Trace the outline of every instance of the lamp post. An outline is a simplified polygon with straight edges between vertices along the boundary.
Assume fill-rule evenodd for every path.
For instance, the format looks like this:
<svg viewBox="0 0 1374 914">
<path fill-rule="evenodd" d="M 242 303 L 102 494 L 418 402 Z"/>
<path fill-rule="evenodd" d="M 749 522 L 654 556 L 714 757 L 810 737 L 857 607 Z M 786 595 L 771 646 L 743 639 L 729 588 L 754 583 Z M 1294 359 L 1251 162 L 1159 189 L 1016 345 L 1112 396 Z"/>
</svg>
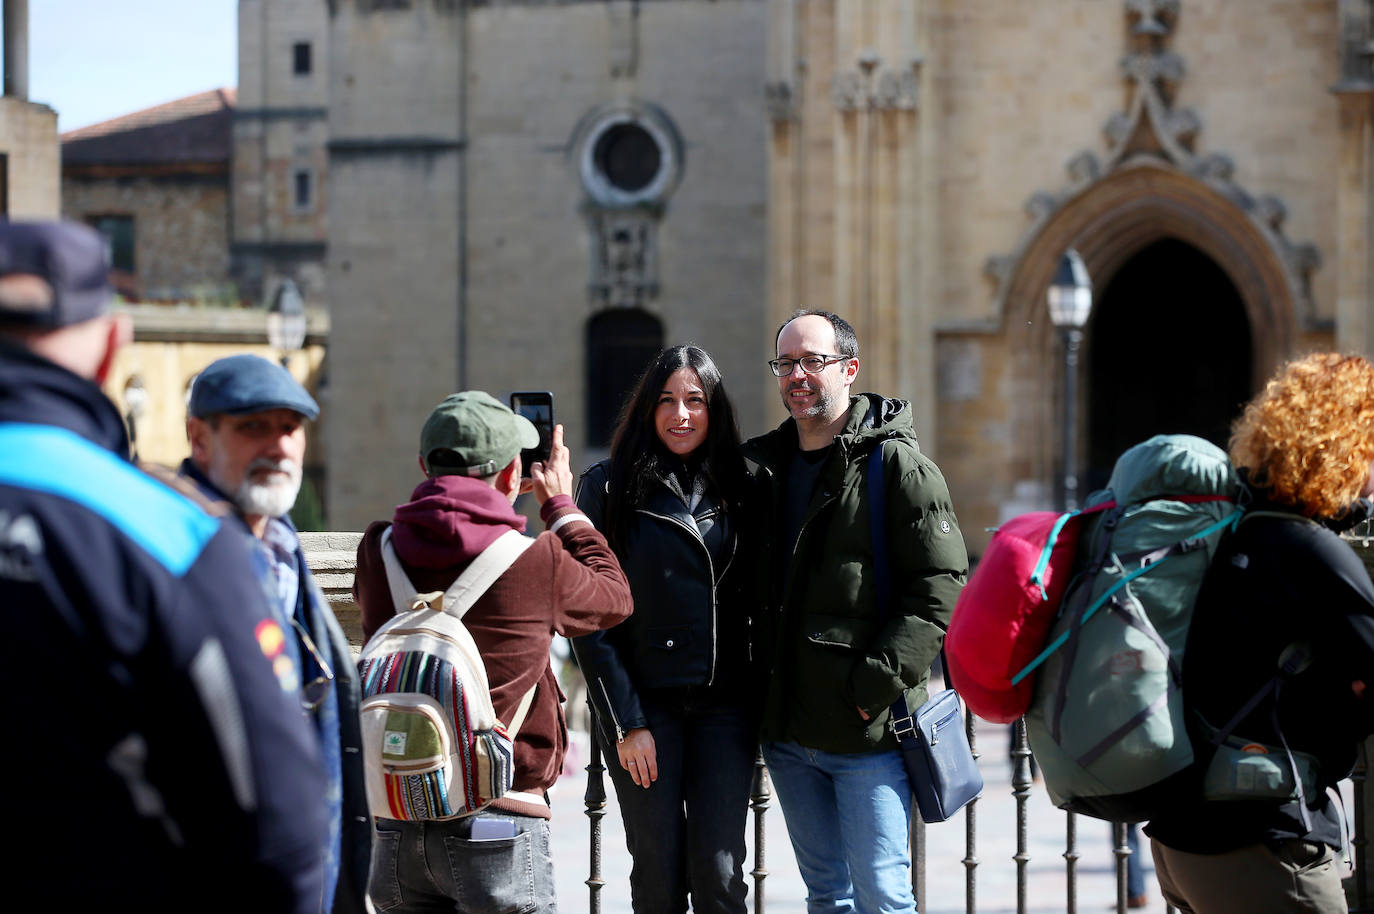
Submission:
<svg viewBox="0 0 1374 914">
<path fill-rule="evenodd" d="M 1083 261 L 1079 254 L 1070 247 L 1062 256 L 1047 293 L 1047 299 L 1051 322 L 1061 331 L 1064 344 L 1064 419 L 1063 478 L 1065 510 L 1074 510 L 1078 507 L 1077 442 L 1077 394 L 1078 354 L 1082 338 L 1082 330 L 1091 312 L 1092 294 L 1090 279 Z"/>
<path fill-rule="evenodd" d="M 131 457 L 137 460 L 138 454 L 138 422 L 146 410 L 149 396 L 140 375 L 132 374 L 127 379 L 123 391 L 126 410 L 125 419 L 128 431 Z"/>
<path fill-rule="evenodd" d="M 281 352 L 280 360 L 283 367 L 288 367 L 290 353 L 300 350 L 304 343 L 307 328 L 303 297 L 293 280 L 287 278 L 282 280 L 275 291 L 267 317 L 267 332 L 269 344 Z"/>
</svg>

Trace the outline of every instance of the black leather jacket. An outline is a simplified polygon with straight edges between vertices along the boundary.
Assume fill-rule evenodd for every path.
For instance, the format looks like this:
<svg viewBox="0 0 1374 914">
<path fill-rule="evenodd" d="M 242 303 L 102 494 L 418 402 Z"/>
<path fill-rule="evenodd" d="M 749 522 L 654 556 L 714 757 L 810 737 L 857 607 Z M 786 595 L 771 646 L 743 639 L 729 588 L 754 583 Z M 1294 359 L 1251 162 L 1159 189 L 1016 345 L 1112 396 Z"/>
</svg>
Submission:
<svg viewBox="0 0 1374 914">
<path fill-rule="evenodd" d="M 606 740 L 620 740 L 629 730 L 648 725 L 640 700 L 645 690 L 717 685 L 742 673 L 748 650 L 748 619 L 740 600 L 734 598 L 727 574 L 735 563 L 739 536 L 736 522 L 727 516 L 714 489 L 709 486 L 692 512 L 676 489 L 663 481 L 652 489 L 630 525 L 627 544 L 614 549 L 629 582 L 635 605 L 631 618 L 608 630 L 574 638 L 572 643 Z M 605 530 L 608 460 L 590 467 L 580 481 L 576 502 L 598 528 Z"/>
</svg>

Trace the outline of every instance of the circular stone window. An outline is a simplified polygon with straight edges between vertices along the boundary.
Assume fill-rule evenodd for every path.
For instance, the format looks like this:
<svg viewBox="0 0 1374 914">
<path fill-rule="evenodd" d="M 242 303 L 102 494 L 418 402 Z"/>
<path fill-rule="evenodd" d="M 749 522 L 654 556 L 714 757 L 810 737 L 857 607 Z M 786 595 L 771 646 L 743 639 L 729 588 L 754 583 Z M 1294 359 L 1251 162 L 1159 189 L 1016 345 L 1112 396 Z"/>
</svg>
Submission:
<svg viewBox="0 0 1374 914">
<path fill-rule="evenodd" d="M 635 123 L 621 123 L 606 130 L 598 137 L 593 153 L 594 165 L 614 187 L 629 193 L 640 191 L 651 183 L 660 171 L 662 158 L 658 144 L 647 130 Z"/>
<path fill-rule="evenodd" d="M 664 203 L 680 177 L 682 157 L 680 136 L 666 115 L 655 106 L 639 103 L 595 110 L 584 118 L 574 142 L 580 178 L 589 195 L 599 205 L 617 207 Z"/>
</svg>

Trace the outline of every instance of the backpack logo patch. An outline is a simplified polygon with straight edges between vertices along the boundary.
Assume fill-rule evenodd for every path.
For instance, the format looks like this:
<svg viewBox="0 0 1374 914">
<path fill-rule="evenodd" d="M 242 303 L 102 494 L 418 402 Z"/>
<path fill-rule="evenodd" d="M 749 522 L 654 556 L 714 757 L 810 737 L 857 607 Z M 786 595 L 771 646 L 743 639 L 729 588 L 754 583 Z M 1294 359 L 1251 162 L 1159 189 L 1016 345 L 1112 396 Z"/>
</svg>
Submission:
<svg viewBox="0 0 1374 914">
<path fill-rule="evenodd" d="M 407 737 L 404 732 L 387 730 L 384 734 L 382 751 L 384 755 L 404 756 L 406 747 Z"/>
</svg>

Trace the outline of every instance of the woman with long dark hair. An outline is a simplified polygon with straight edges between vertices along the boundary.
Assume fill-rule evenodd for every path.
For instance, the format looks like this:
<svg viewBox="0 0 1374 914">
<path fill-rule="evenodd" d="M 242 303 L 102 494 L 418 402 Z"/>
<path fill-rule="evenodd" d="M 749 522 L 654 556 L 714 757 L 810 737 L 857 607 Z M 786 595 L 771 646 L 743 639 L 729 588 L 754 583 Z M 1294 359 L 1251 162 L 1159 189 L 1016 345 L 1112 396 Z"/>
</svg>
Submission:
<svg viewBox="0 0 1374 914">
<path fill-rule="evenodd" d="M 631 618 L 612 629 L 573 640 L 595 709 L 595 733 L 603 748 L 619 802 L 633 864 L 631 876 L 632 903 L 637 914 L 675 914 L 686 911 L 689 893 L 695 914 L 745 912 L 744 834 L 756 744 L 755 718 L 749 698 L 749 617 L 740 582 L 749 577 L 740 556 L 748 482 L 734 412 L 715 364 L 703 349 L 680 345 L 661 352 L 640 379 L 621 415 L 608 458 L 586 471 L 576 501 L 608 539 L 629 579 L 635 604 Z"/>
</svg>

